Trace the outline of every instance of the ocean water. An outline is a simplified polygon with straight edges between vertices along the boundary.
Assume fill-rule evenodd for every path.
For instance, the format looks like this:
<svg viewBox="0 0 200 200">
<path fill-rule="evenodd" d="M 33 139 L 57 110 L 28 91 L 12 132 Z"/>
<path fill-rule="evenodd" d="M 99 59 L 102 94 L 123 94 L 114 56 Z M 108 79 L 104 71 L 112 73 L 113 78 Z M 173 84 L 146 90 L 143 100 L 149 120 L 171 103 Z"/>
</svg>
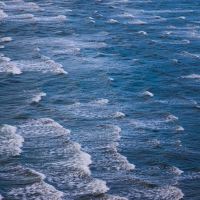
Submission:
<svg viewBox="0 0 200 200">
<path fill-rule="evenodd" d="M 2 0 L 0 4 L 0 188 L 0 199 L 7 200 L 131 200 L 177 200 L 181 199 L 200 200 L 200 117 L 200 2 L 184 0 L 169 1 L 153 0 L 90 0 L 86 1 L 74 0 Z"/>
</svg>

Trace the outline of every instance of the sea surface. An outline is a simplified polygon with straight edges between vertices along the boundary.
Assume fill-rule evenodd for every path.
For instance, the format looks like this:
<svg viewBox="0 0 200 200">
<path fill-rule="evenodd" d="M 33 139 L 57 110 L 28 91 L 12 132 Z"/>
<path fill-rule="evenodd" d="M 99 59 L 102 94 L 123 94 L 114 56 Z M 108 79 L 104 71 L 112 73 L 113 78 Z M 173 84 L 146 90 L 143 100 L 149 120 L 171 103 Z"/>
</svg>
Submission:
<svg viewBox="0 0 200 200">
<path fill-rule="evenodd" d="M 0 4 L 0 200 L 139 200 L 200 200 L 200 1 L 183 0 L 50 0 L 2 0 Z"/>
</svg>

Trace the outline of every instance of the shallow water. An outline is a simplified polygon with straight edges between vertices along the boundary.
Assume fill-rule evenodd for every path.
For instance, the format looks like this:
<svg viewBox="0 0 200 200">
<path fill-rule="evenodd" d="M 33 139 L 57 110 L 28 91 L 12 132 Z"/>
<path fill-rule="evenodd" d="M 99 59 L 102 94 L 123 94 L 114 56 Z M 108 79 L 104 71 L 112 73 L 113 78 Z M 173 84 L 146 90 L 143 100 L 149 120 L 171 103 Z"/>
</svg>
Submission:
<svg viewBox="0 0 200 200">
<path fill-rule="evenodd" d="M 160 0 L 145 1 L 119 0 L 76 1 L 68 0 L 38 0 L 34 2 L 27 0 L 5 0 L 0 2 L 0 87 L 1 91 L 0 102 L 1 107 L 0 124 L 0 199 L 8 200 L 13 199 L 69 200 L 86 199 L 116 200 L 135 199 L 169 200 L 188 199 L 196 200 L 200 199 L 200 149 L 199 145 L 200 77 L 199 63 L 200 59 L 199 47 L 200 29 L 200 2 L 181 0 L 164 2 Z"/>
</svg>

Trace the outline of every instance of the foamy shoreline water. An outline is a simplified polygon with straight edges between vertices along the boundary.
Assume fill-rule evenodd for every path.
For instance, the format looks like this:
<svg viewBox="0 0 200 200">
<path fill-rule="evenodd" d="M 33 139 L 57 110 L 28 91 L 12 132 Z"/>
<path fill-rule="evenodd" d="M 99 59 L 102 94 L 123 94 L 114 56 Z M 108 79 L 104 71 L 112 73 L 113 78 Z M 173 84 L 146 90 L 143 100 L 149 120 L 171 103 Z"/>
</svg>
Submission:
<svg viewBox="0 0 200 200">
<path fill-rule="evenodd" d="M 0 155 L 0 199 L 59 199 L 89 199 L 93 200 L 102 199 L 116 200 L 135 199 L 146 199 L 150 200 L 159 199 L 173 200 L 186 199 L 196 199 L 199 195 L 198 185 L 200 177 L 197 168 L 199 161 L 199 117 L 200 87 L 199 83 L 200 72 L 198 66 L 200 55 L 198 51 L 199 27 L 200 16 L 196 15 L 200 10 L 197 2 L 177 0 L 176 2 L 148 1 L 81 1 L 39 0 L 35 2 L 20 0 L 2 1 L 0 3 L 0 51 L 0 87 L 1 91 L 0 104 L 1 108 L 0 121 Z"/>
</svg>

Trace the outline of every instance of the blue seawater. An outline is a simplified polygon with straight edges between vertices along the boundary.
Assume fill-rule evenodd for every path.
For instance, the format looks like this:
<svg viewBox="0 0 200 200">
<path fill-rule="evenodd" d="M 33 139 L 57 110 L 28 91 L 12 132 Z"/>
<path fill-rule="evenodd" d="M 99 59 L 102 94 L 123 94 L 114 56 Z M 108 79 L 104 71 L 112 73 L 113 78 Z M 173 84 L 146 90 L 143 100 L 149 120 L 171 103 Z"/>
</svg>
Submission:
<svg viewBox="0 0 200 200">
<path fill-rule="evenodd" d="M 181 199 L 200 200 L 200 133 L 199 129 L 200 105 L 200 1 L 178 0 L 174 1 L 150 0 L 90 0 L 86 1 L 74 0 L 1 0 L 0 5 L 0 199 L 11 200 L 125 200 L 145 199 L 152 200 L 177 200 Z"/>
</svg>

